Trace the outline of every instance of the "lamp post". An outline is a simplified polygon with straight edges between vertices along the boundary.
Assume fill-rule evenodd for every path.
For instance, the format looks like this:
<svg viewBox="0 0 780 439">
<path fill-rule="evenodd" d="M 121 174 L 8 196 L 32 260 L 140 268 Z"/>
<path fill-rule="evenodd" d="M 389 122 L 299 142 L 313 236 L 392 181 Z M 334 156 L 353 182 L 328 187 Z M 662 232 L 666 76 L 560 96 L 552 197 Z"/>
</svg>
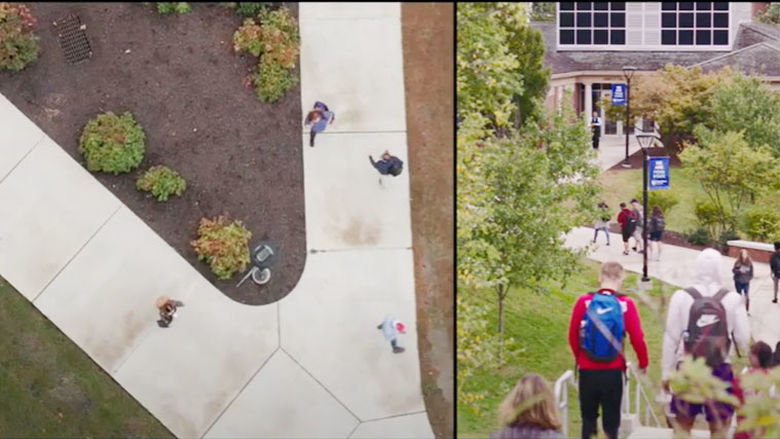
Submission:
<svg viewBox="0 0 780 439">
<path fill-rule="evenodd" d="M 647 169 L 648 155 L 647 148 L 651 147 L 656 137 L 654 134 L 641 132 L 636 134 L 636 138 L 643 153 L 643 227 L 642 231 L 643 245 L 643 273 L 642 282 L 647 282 L 650 280 L 648 276 L 647 261 L 648 250 L 647 247 L 647 218 L 648 208 L 647 204 L 648 180 Z"/>
<path fill-rule="evenodd" d="M 626 102 L 625 125 L 624 129 L 625 131 L 625 158 L 622 164 L 623 168 L 624 167 L 630 168 L 629 157 L 629 131 L 630 95 L 630 83 L 635 71 L 636 71 L 636 67 L 630 66 L 623 66 L 622 70 L 627 83 L 626 92 Z"/>
</svg>

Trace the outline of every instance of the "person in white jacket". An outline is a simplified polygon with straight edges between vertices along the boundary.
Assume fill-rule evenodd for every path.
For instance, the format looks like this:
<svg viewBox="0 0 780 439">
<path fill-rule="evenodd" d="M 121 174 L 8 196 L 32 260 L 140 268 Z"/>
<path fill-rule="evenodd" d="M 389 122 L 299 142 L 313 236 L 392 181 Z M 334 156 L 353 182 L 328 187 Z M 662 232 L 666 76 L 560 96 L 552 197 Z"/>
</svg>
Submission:
<svg viewBox="0 0 780 439">
<path fill-rule="evenodd" d="M 662 350 L 662 376 L 664 390 L 669 390 L 668 381 L 671 374 L 685 355 L 683 343 L 684 332 L 688 329 L 690 310 L 694 300 L 688 292 L 681 289 L 675 292 L 670 299 Z M 734 342 L 730 351 L 723 364 L 713 369 L 713 375 L 729 383 L 733 377 L 730 361 L 736 343 L 739 352 L 747 352 L 750 335 L 750 327 L 748 317 L 741 296 L 732 289 L 721 299 L 726 315 L 728 332 Z M 704 412 L 714 438 L 729 426 L 733 410 L 732 406 L 716 402 L 717 413 L 711 413 L 707 406 L 685 403 L 672 398 L 671 412 L 676 415 L 678 427 L 690 433 L 696 415 Z M 728 267 L 722 266 L 722 256 L 716 249 L 704 249 L 695 260 L 692 286 L 704 297 L 714 297 L 723 286 L 720 273 Z"/>
</svg>

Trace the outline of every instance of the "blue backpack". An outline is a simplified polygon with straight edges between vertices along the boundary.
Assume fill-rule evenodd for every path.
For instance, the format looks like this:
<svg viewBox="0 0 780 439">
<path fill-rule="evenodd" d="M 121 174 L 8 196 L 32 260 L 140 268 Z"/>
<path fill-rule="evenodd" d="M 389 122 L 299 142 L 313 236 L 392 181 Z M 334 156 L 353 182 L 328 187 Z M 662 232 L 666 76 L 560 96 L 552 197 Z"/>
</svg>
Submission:
<svg viewBox="0 0 780 439">
<path fill-rule="evenodd" d="M 621 304 L 615 295 L 602 294 L 597 292 L 592 297 L 581 322 L 579 335 L 580 346 L 590 360 L 597 362 L 609 362 L 615 359 L 619 353 L 625 331 Z"/>
</svg>

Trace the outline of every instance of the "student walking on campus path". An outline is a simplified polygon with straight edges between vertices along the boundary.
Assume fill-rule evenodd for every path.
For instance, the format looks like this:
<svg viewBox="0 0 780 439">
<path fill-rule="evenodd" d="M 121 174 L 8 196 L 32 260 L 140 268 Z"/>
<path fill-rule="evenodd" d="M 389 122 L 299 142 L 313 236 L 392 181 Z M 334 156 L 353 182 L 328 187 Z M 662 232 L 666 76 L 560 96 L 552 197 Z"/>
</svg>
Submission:
<svg viewBox="0 0 780 439">
<path fill-rule="evenodd" d="M 649 240 L 649 249 L 648 258 L 651 258 L 651 254 L 655 256 L 654 258 L 657 262 L 660 260 L 661 250 L 661 242 L 664 230 L 665 230 L 665 223 L 663 214 L 659 206 L 654 206 L 648 226 Z"/>
<path fill-rule="evenodd" d="M 736 260 L 732 269 L 736 291 L 739 294 L 744 294 L 745 308 L 749 315 L 749 283 L 753 277 L 753 265 L 746 249 L 741 249 L 739 256 Z"/>
<path fill-rule="evenodd" d="M 637 219 L 633 212 L 627 208 L 625 203 L 621 201 L 620 206 L 621 210 L 617 218 L 618 223 L 620 224 L 622 237 L 624 248 L 623 255 L 629 255 L 629 246 L 628 242 L 636 227 L 637 223 Z"/>
<path fill-rule="evenodd" d="M 640 253 L 644 251 L 643 244 L 644 246 L 643 237 L 643 222 L 644 214 L 642 206 L 639 204 L 637 199 L 632 199 L 631 202 L 632 209 L 631 210 L 634 215 L 636 219 L 636 225 L 632 234 L 635 241 L 634 250 Z"/>
<path fill-rule="evenodd" d="M 390 342 L 393 353 L 401 353 L 406 349 L 397 345 L 397 335 L 400 333 L 405 335 L 405 325 L 392 316 L 386 316 L 382 323 L 376 327 L 382 331 L 385 339 Z"/>
<path fill-rule="evenodd" d="M 773 288 L 774 294 L 773 303 L 777 303 L 778 287 L 779 282 L 780 284 L 780 242 L 774 242 L 774 247 L 775 251 L 770 257 L 770 275 L 773 281 Z"/>
<path fill-rule="evenodd" d="M 741 404 L 744 404 L 746 399 L 758 396 L 755 392 L 743 391 L 740 386 L 740 382 L 743 376 L 754 374 L 767 374 L 772 366 L 772 350 L 770 346 L 762 341 L 757 341 L 751 346 L 749 360 L 750 366 L 743 370 L 740 377 L 736 382 L 735 389 L 735 396 L 739 399 Z M 761 438 L 765 437 L 765 431 L 761 429 L 751 431 L 747 431 L 735 432 L 734 439 L 742 439 Z M 744 419 L 744 416 L 737 415 L 737 424 L 738 427 Z M 773 390 L 768 392 L 772 394 Z"/>
<path fill-rule="evenodd" d="M 553 393 L 544 378 L 535 373 L 530 373 L 523 376 L 516 384 L 514 388 L 506 397 L 498 409 L 499 421 L 503 428 L 490 434 L 490 439 L 564 439 L 563 434 L 559 431 L 562 425 Z"/>
<path fill-rule="evenodd" d="M 669 392 L 669 377 L 679 364 L 685 354 L 691 354 L 695 358 L 703 357 L 711 368 L 713 376 L 729 384 L 728 392 L 733 393 L 734 374 L 730 362 L 730 348 L 733 340 L 740 352 L 744 352 L 750 338 L 750 328 L 747 313 L 738 294 L 722 287 L 720 272 L 722 257 L 718 251 L 710 248 L 702 251 L 697 257 L 694 264 L 694 279 L 690 288 L 677 290 L 670 299 L 662 348 L 662 387 Z M 676 417 L 675 428 L 690 433 L 696 416 L 704 413 L 713 438 L 726 433 L 735 409 L 729 404 L 714 402 L 714 412 L 706 405 L 689 403 L 677 398 L 671 388 L 672 397 L 670 410 Z"/>
<path fill-rule="evenodd" d="M 620 422 L 620 410 L 623 388 L 623 377 L 626 367 L 626 362 L 623 350 L 623 339 L 625 332 L 629 335 L 631 344 L 637 356 L 640 370 L 644 373 L 648 364 L 647 350 L 639 316 L 632 299 L 618 293 L 624 278 L 624 269 L 618 262 L 605 262 L 601 267 L 599 278 L 600 288 L 595 292 L 584 294 L 578 298 L 572 310 L 568 333 L 569 344 L 575 358 L 579 377 L 579 394 L 582 422 L 582 438 L 585 439 L 596 433 L 599 407 L 601 407 L 603 429 L 609 439 L 617 439 Z"/>
<path fill-rule="evenodd" d="M 310 147 L 314 147 L 314 139 L 316 134 L 326 129 L 328 125 L 333 123 L 335 119 L 335 114 L 329 110 L 326 104 L 318 101 L 314 105 L 313 110 L 308 113 L 304 121 L 304 127 L 311 125 L 310 138 Z"/>
<path fill-rule="evenodd" d="M 389 175 L 394 176 L 399 176 L 402 172 L 404 162 L 397 157 L 392 155 L 386 150 L 378 161 L 375 161 L 371 155 L 369 155 L 369 159 L 372 165 L 380 174 L 379 181 L 380 185 L 383 185 L 383 176 Z"/>
<path fill-rule="evenodd" d="M 603 201 L 598 204 L 598 206 L 601 210 L 599 219 L 595 222 L 594 227 L 594 233 L 593 242 L 595 245 L 599 231 L 603 231 L 607 241 L 607 246 L 611 245 L 610 244 L 610 238 L 608 226 L 611 217 L 608 210 L 609 208 L 607 204 Z"/>
<path fill-rule="evenodd" d="M 170 324 L 176 315 L 178 307 L 185 306 L 181 301 L 173 300 L 165 296 L 161 296 L 156 301 L 156 306 L 159 312 L 160 318 L 157 322 L 160 327 L 167 328 Z"/>
</svg>

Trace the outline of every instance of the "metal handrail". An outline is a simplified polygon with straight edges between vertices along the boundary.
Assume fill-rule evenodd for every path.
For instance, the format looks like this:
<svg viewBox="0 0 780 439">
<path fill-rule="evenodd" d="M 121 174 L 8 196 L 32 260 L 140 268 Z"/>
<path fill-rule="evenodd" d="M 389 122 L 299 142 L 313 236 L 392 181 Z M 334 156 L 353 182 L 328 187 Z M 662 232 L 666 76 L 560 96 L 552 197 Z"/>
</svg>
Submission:
<svg viewBox="0 0 780 439">
<path fill-rule="evenodd" d="M 644 421 L 641 425 L 648 426 L 651 415 L 656 427 L 663 427 L 656 414 L 652 404 L 632 364 L 630 362 L 626 364 L 628 373 L 627 376 L 629 380 L 633 378 L 635 382 L 634 401 L 634 410 L 638 417 L 639 415 L 641 400 L 644 400 L 645 405 L 644 414 Z M 623 397 L 622 407 L 625 414 L 628 415 L 632 414 L 630 404 L 631 400 L 630 393 L 630 383 L 627 383 Z"/>
<path fill-rule="evenodd" d="M 562 432 L 564 437 L 568 437 L 568 388 L 565 384 L 569 384 L 576 389 L 576 384 L 574 372 L 571 370 L 566 370 L 556 381 L 554 385 L 554 394 L 557 406 L 560 412 L 562 420 Z"/>
</svg>

